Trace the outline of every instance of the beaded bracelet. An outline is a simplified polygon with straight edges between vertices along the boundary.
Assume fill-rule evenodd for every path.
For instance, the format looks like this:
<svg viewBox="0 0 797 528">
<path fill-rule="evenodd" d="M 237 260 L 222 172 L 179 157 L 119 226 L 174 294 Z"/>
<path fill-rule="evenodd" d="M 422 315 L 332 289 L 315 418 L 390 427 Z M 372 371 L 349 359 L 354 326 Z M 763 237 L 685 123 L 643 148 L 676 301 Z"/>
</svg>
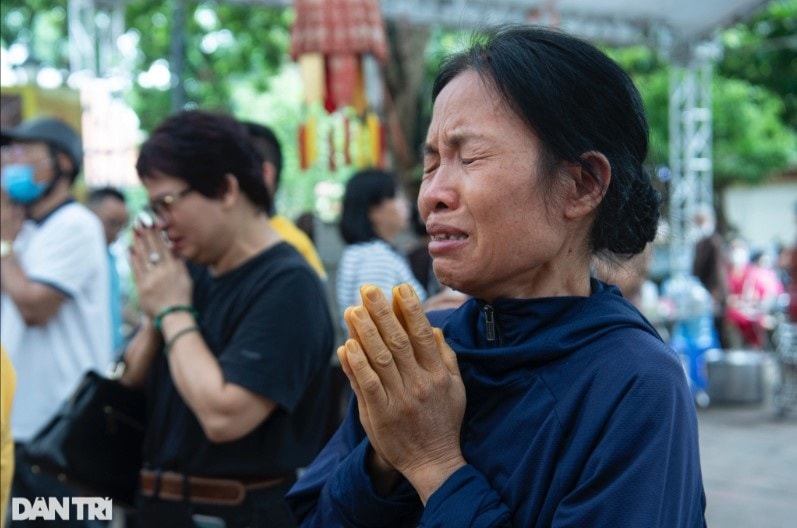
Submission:
<svg viewBox="0 0 797 528">
<path fill-rule="evenodd" d="M 195 318 L 199 317 L 196 309 L 192 306 L 188 305 L 173 305 L 164 308 L 159 311 L 155 316 L 153 321 L 153 325 L 156 330 L 161 331 L 162 327 L 162 319 L 167 315 L 176 312 L 182 311 L 191 313 Z"/>
<path fill-rule="evenodd" d="M 199 332 L 200 330 L 199 326 L 193 325 L 182 329 L 175 333 L 169 341 L 165 344 L 163 352 L 168 358 L 168 355 L 177 340 L 181 337 L 187 334 L 195 331 Z"/>
</svg>

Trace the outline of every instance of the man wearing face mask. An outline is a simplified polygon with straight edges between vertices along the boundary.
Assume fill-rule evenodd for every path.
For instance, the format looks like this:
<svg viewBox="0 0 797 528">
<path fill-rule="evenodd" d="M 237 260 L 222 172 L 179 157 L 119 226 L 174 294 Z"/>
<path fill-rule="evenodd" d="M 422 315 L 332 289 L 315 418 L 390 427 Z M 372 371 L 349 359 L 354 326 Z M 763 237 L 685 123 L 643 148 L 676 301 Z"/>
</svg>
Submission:
<svg viewBox="0 0 797 528">
<path fill-rule="evenodd" d="M 108 264 L 102 227 L 96 216 L 73 198 L 72 187 L 81 165 L 82 153 L 80 136 L 62 121 L 51 118 L 37 118 L 2 131 L 2 208 L 0 269 L 2 314 L 0 339 L 8 352 L 17 374 L 17 391 L 12 414 L 12 431 L 18 454 L 22 454 L 23 446 L 51 417 L 74 388 L 87 369 L 105 369 L 111 345 Z M 38 496 L 67 497 L 74 494 L 54 477 L 36 472 L 18 456 L 11 496 L 32 499 Z"/>
</svg>

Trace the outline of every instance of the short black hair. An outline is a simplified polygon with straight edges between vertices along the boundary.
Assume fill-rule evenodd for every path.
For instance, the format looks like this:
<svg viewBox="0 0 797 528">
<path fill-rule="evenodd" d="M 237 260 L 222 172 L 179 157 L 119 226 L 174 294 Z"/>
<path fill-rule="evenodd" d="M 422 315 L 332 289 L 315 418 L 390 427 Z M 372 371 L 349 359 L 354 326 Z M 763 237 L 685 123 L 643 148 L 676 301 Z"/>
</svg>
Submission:
<svg viewBox="0 0 797 528">
<path fill-rule="evenodd" d="M 108 198 L 115 199 L 124 203 L 126 202 L 124 194 L 116 188 L 111 186 L 107 186 L 92 190 L 88 195 L 87 199 L 87 203 L 91 205 L 96 205 Z"/>
<path fill-rule="evenodd" d="M 341 220 L 339 225 L 341 236 L 347 244 L 366 242 L 378 238 L 370 219 L 369 214 L 371 207 L 378 205 L 387 199 L 394 198 L 398 190 L 398 179 L 394 173 L 379 169 L 365 169 L 354 174 L 347 183 L 343 200 Z"/>
<path fill-rule="evenodd" d="M 611 164 L 611 180 L 592 227 L 590 245 L 593 253 L 609 252 L 624 258 L 639 253 L 655 238 L 660 212 L 661 196 L 654 188 L 644 165 L 648 150 L 648 127 L 639 93 L 627 73 L 595 46 L 560 31 L 536 26 L 511 24 L 489 29 L 475 36 L 469 48 L 448 57 L 443 63 L 433 84 L 432 102 L 453 78 L 466 71 L 476 71 L 541 140 L 543 150 L 542 171 L 549 184 L 556 178 L 556 166 L 563 162 L 578 164 L 596 179 L 583 155 L 591 151 L 601 152 Z"/>
<path fill-rule="evenodd" d="M 275 168 L 275 191 L 279 186 L 283 161 L 281 145 L 276 135 L 271 128 L 265 125 L 248 121 L 243 121 L 252 139 L 253 144 L 265 161 L 273 164 Z"/>
<path fill-rule="evenodd" d="M 156 177 L 156 171 L 186 181 L 192 189 L 209 198 L 219 197 L 226 191 L 227 183 L 225 177 L 229 173 L 237 179 L 241 190 L 252 203 L 268 212 L 271 207 L 271 198 L 262 177 L 262 157 L 252 144 L 246 126 L 229 115 L 203 110 L 185 110 L 166 118 L 153 132 L 147 141 L 142 145 L 136 167 L 141 180 Z"/>
</svg>

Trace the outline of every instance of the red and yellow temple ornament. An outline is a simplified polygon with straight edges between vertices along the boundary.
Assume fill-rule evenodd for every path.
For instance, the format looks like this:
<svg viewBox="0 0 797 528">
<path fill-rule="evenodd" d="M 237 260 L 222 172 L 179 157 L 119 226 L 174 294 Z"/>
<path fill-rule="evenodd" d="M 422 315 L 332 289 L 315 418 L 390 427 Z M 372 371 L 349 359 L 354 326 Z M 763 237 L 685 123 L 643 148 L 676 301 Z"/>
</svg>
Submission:
<svg viewBox="0 0 797 528">
<path fill-rule="evenodd" d="M 387 49 L 384 26 L 378 0 L 295 0 L 296 19 L 292 31 L 291 56 L 299 65 L 304 86 L 304 117 L 298 133 L 300 165 L 303 170 L 317 164 L 320 150 L 328 151 L 327 161 L 329 170 L 335 171 L 339 162 L 358 167 L 385 167 L 385 128 L 381 117 L 384 111 L 384 99 L 381 67 L 387 57 Z M 328 142 L 325 149 L 319 148 L 319 140 Z M 320 122 L 324 118 L 328 124 L 322 127 Z"/>
</svg>

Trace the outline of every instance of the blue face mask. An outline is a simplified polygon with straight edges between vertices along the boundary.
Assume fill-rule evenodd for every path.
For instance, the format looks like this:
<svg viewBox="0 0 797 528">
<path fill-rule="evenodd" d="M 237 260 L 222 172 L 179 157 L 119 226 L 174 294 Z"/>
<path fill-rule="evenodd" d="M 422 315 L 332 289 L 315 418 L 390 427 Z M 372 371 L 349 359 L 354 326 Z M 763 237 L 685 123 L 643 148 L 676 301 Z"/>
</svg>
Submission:
<svg viewBox="0 0 797 528">
<path fill-rule="evenodd" d="M 26 164 L 8 164 L 2 170 L 2 187 L 13 201 L 23 204 L 29 204 L 36 201 L 45 191 L 47 184 L 35 182 L 35 173 L 34 166 Z"/>
</svg>

